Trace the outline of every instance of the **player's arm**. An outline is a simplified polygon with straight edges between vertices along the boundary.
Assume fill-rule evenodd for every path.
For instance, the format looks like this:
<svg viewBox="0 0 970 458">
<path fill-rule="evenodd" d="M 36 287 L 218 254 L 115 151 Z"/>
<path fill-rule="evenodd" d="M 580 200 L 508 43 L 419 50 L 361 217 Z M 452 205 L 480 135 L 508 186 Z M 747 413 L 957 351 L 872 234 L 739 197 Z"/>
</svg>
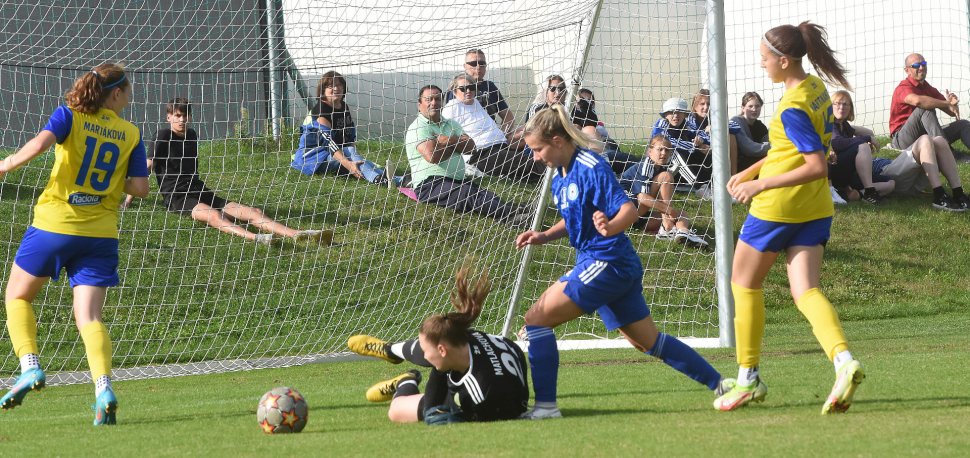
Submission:
<svg viewBox="0 0 970 458">
<path fill-rule="evenodd" d="M 149 193 L 149 186 L 148 177 L 130 177 L 125 180 L 123 191 L 129 195 L 127 199 L 131 199 L 133 196 L 141 198 L 145 198 Z M 130 202 L 130 200 L 126 200 L 126 202 Z"/>
<path fill-rule="evenodd" d="M 622 205 L 616 215 L 611 219 L 606 216 L 606 214 L 598 210 L 593 214 L 593 219 L 594 225 L 599 233 L 604 236 L 609 237 L 618 234 L 626 229 L 634 223 L 639 217 L 636 207 L 632 202 L 628 201 Z"/>
<path fill-rule="evenodd" d="M 120 203 L 119 208 L 128 208 L 131 204 L 136 196 L 132 193 L 128 193 L 127 189 L 129 180 L 126 180 L 125 189 L 126 196 L 125 200 Z M 153 169 L 153 162 L 150 158 L 146 160 L 146 165 L 149 175 L 150 175 Z"/>
<path fill-rule="evenodd" d="M 54 133 L 48 130 L 42 130 L 39 134 L 29 141 L 16 153 L 9 156 L 0 162 L 0 178 L 4 174 L 16 170 L 21 166 L 29 162 L 50 148 L 57 140 L 57 138 Z"/>
<path fill-rule="evenodd" d="M 548 230 L 541 232 L 530 230 L 519 235 L 516 239 L 516 248 L 520 249 L 527 245 L 541 245 L 568 236 L 566 225 L 564 220 L 560 220 Z"/>
</svg>

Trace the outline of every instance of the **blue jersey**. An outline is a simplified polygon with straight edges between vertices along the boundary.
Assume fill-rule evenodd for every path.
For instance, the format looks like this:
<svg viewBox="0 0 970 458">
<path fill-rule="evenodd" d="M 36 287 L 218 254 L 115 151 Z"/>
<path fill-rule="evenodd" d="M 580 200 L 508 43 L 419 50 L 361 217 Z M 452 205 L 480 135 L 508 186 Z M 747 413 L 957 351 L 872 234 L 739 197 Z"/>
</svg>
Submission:
<svg viewBox="0 0 970 458">
<path fill-rule="evenodd" d="M 643 269 L 630 240 L 623 231 L 609 238 L 602 235 L 596 230 L 593 221 L 593 213 L 598 210 L 603 212 L 611 219 L 616 216 L 622 205 L 630 201 L 626 194 L 619 184 L 611 168 L 599 155 L 577 148 L 568 166 L 557 170 L 552 182 L 552 189 L 554 201 L 564 219 L 570 243 L 577 251 L 577 263 L 588 258 L 604 261 L 631 268 Z"/>
</svg>

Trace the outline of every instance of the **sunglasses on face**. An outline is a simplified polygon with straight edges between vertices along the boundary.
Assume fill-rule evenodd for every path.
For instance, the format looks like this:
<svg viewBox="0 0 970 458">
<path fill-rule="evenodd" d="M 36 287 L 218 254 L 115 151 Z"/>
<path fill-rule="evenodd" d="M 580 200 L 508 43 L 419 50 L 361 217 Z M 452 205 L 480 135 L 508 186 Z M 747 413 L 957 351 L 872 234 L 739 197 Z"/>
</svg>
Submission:
<svg viewBox="0 0 970 458">
<path fill-rule="evenodd" d="M 487 65 L 487 62 L 484 60 L 478 60 L 474 61 L 468 61 L 464 63 L 472 67 L 483 67 Z"/>
<path fill-rule="evenodd" d="M 907 68 L 910 68 L 917 69 L 921 67 L 927 67 L 927 63 L 926 61 L 922 61 L 922 62 L 915 63 L 907 66 Z"/>
<path fill-rule="evenodd" d="M 565 92 L 566 90 L 566 86 L 564 85 L 559 85 L 555 86 L 549 86 L 548 89 L 549 92 Z"/>
<path fill-rule="evenodd" d="M 463 86 L 459 86 L 454 89 L 465 92 L 474 92 L 478 91 L 476 85 L 467 85 Z"/>
</svg>

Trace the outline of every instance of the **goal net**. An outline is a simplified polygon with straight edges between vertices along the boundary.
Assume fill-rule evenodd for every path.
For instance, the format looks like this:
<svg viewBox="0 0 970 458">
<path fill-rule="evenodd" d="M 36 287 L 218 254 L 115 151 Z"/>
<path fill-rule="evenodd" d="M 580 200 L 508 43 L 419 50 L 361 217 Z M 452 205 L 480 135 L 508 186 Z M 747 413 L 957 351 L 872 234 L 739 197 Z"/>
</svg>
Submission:
<svg viewBox="0 0 970 458">
<path fill-rule="evenodd" d="M 495 288 L 476 327 L 494 333 L 518 331 L 525 311 L 549 285 L 572 268 L 575 253 L 565 240 L 517 252 L 512 242 L 520 230 L 492 218 L 416 202 L 404 186 L 378 186 L 345 174 L 304 175 L 291 166 L 321 75 L 335 69 L 347 79 L 347 104 L 356 126 L 356 150 L 391 176 L 409 173 L 404 134 L 418 115 L 418 89 L 432 83 L 446 90 L 453 75 L 462 72 L 467 49 L 481 49 L 487 58 L 486 77 L 500 89 L 516 127 L 522 125 L 531 104 L 547 100 L 546 77 L 561 74 L 569 90 L 565 102 L 572 107 L 582 87 L 594 93 L 596 114 L 618 149 L 641 159 L 665 99 L 691 97 L 711 82 L 707 64 L 707 4 L 694 1 L 631 2 L 618 0 L 562 2 L 538 0 L 427 2 L 265 0 L 219 1 L 192 0 L 166 7 L 131 1 L 104 3 L 79 1 L 56 7 L 14 0 L 0 6 L 4 47 L 0 52 L 0 156 L 10 155 L 41 130 L 75 78 L 106 60 L 125 62 L 134 85 L 134 97 L 122 116 L 138 125 L 146 142 L 166 126 L 165 103 L 176 96 L 192 101 L 192 127 L 199 133 L 199 177 L 222 198 L 264 210 L 266 215 L 292 228 L 334 230 L 332 246 L 289 241 L 271 246 L 256 244 L 166 210 L 153 177 L 151 195 L 120 211 L 120 285 L 109 289 L 103 317 L 114 343 L 114 365 L 126 379 L 301 364 L 345 352 L 348 336 L 364 332 L 390 340 L 412 339 L 425 316 L 448 311 L 456 267 L 470 254 L 489 267 Z M 741 93 L 757 90 L 767 102 L 761 119 L 767 122 L 782 91 L 758 70 L 757 37 L 771 26 L 811 19 L 829 28 L 832 45 L 844 54 L 857 90 L 857 121 L 884 132 L 891 89 L 901 78 L 902 49 L 921 50 L 933 66 L 933 84 L 955 92 L 967 87 L 967 4 L 932 5 L 920 36 L 911 25 L 916 12 L 897 8 L 897 2 L 867 2 L 865 6 L 801 1 L 785 6 L 759 1 L 725 7 L 728 113 L 737 114 Z M 644 294 L 661 331 L 705 345 L 720 335 L 715 251 L 686 247 L 638 225 L 628 232 L 644 264 Z M 72 317 L 72 292 L 63 278 L 44 287 L 34 302 L 43 364 L 62 383 L 88 381 L 83 347 Z M 37 198 L 46 184 L 55 157 L 51 151 L 0 180 L 0 220 L 5 222 L 0 245 L 3 272 L 9 272 Z M 734 233 L 715 233 L 714 203 L 683 187 L 670 202 L 690 218 L 689 228 L 713 246 L 733 243 Z M 537 202 L 548 184 L 518 182 L 493 175 L 468 178 L 512 205 Z M 556 335 L 568 342 L 604 341 L 610 346 L 619 338 L 592 315 L 559 327 Z M 0 374 L 16 374 L 18 365 L 5 328 L 0 329 Z M 558 218 L 550 199 L 544 202 L 540 228 L 549 228 Z M 734 227 L 739 227 L 745 208 L 733 206 Z"/>
</svg>

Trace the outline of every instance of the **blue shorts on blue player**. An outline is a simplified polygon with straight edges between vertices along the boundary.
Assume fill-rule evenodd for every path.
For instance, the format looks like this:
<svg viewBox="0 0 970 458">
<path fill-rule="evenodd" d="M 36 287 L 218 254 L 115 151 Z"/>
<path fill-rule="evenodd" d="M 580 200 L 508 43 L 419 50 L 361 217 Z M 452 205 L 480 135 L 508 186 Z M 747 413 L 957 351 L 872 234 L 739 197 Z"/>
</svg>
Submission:
<svg viewBox="0 0 970 458">
<path fill-rule="evenodd" d="M 635 266 L 617 262 L 609 263 L 589 257 L 578 261 L 576 266 L 558 281 L 567 282 L 564 293 L 587 314 L 598 312 L 608 330 L 613 330 L 641 320 L 650 315 L 650 311 L 645 302 L 642 292 L 642 268 L 639 263 Z"/>
<path fill-rule="evenodd" d="M 28 273 L 36 277 L 50 277 L 57 282 L 61 268 L 66 268 L 71 287 L 80 285 L 104 287 L 114 286 L 120 283 L 117 272 L 118 262 L 118 238 L 89 237 L 60 234 L 41 230 L 31 226 L 27 230 L 14 260 L 15 264 Z"/>
<path fill-rule="evenodd" d="M 830 232 L 832 217 L 828 217 L 801 223 L 781 223 L 762 220 L 749 214 L 739 234 L 739 239 L 757 250 L 761 252 L 782 252 L 793 246 L 808 246 L 825 245 L 830 237 Z"/>
</svg>

